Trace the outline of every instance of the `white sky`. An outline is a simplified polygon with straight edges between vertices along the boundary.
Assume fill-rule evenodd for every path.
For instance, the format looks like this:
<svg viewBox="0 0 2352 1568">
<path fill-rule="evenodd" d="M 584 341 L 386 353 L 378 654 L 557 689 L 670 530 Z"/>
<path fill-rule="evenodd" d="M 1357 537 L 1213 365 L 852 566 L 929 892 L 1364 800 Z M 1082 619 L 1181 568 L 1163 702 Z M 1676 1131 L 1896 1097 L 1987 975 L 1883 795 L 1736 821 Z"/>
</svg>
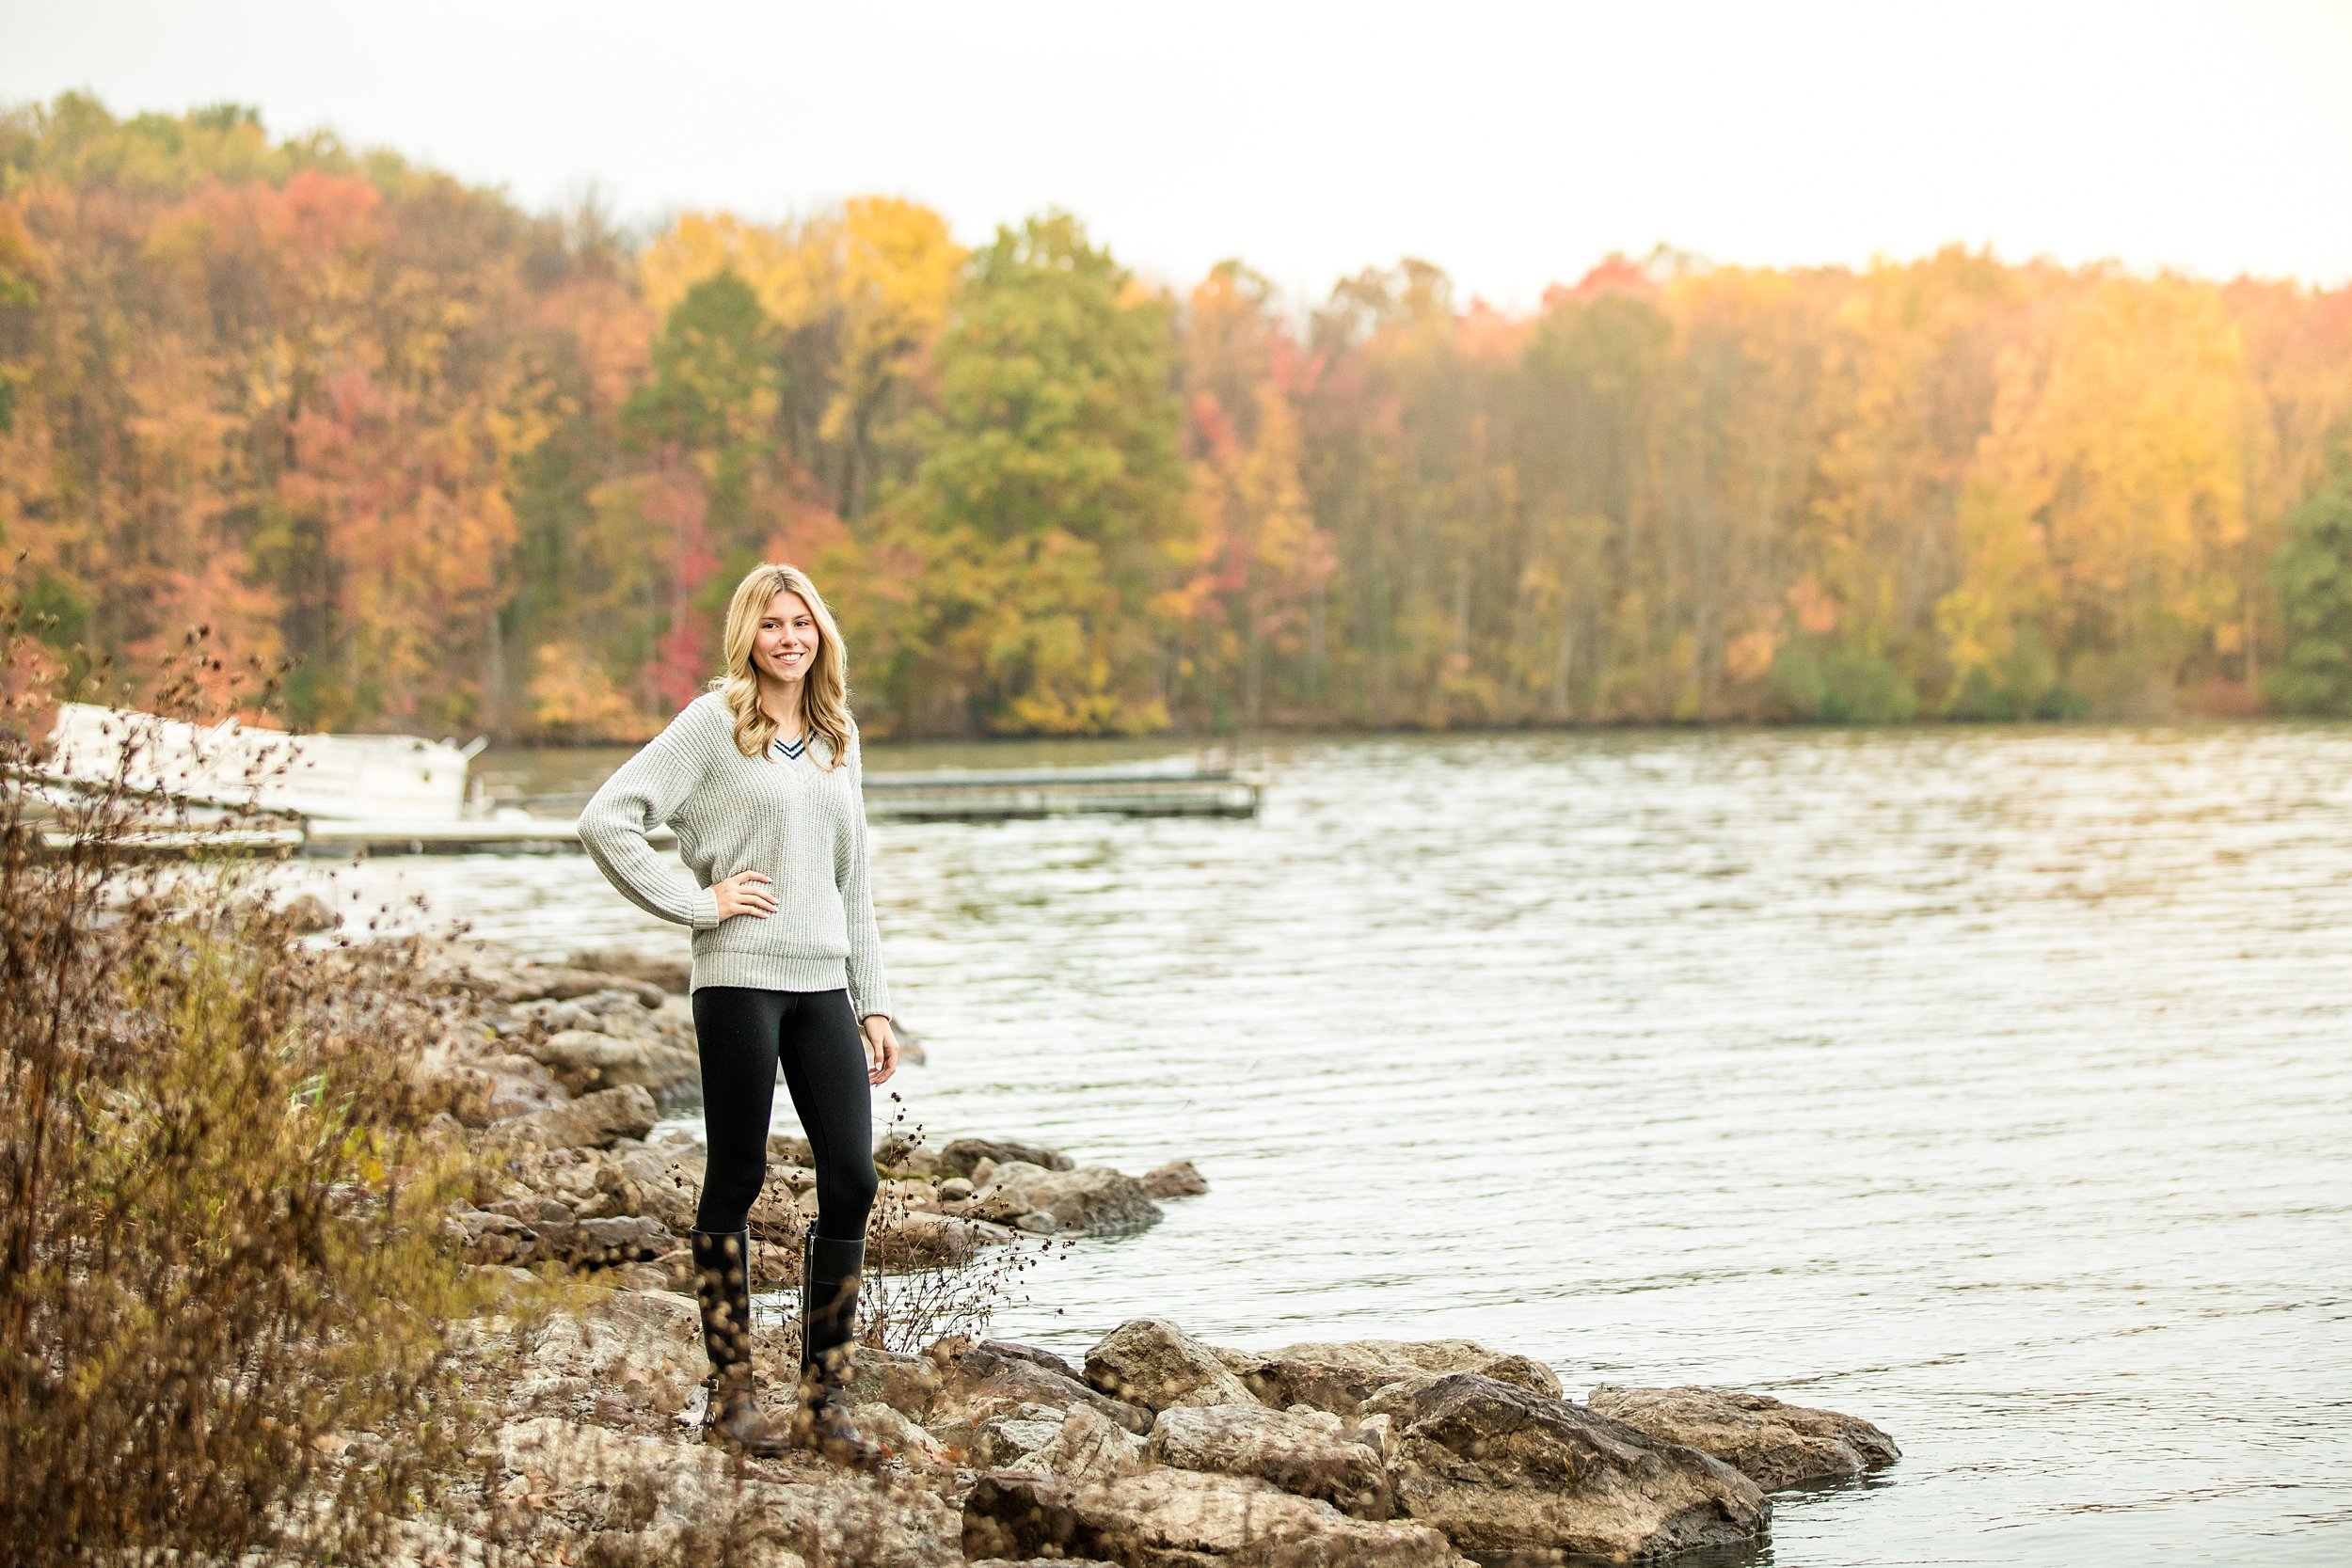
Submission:
<svg viewBox="0 0 2352 1568">
<path fill-rule="evenodd" d="M 0 100 L 92 88 L 119 114 L 231 100 L 259 105 L 274 135 L 326 126 L 548 206 L 596 185 L 628 220 L 704 205 L 771 218 L 866 191 L 906 195 L 940 208 L 967 243 L 1048 204 L 1073 210 L 1131 266 L 1175 283 L 1237 254 L 1299 297 L 1320 297 L 1338 276 L 1412 254 L 1442 264 L 1470 294 L 1521 308 L 1614 248 L 1638 253 L 1661 241 L 1720 261 L 1790 264 L 1915 256 L 1953 241 L 1992 245 L 2002 256 L 2352 280 L 2352 0 L 2038 0 L 1561 4 L 979 3 L 620 5 L 537 0 L 0 0 Z"/>
</svg>

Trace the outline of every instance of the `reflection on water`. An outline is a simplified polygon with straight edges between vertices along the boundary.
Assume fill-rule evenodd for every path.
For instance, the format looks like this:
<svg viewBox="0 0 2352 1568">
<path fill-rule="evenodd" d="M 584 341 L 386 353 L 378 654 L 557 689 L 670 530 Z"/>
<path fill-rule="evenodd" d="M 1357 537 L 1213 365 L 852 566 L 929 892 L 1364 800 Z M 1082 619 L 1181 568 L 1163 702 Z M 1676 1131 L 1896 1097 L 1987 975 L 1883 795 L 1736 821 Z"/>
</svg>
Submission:
<svg viewBox="0 0 2352 1568">
<path fill-rule="evenodd" d="M 1256 823 L 1090 820 L 879 830 L 877 884 L 894 985 L 932 1061 L 900 1075 L 916 1117 L 946 1132 L 1034 1136 L 1131 1169 L 1189 1156 L 1215 1186 L 1137 1238 L 1080 1245 L 999 1328 L 1070 1350 L 1144 1311 L 1235 1344 L 1366 1335 L 1470 1337 L 1547 1358 L 1574 1390 L 1600 1382 L 1739 1384 L 1871 1417 L 1908 1454 L 1883 1487 L 1793 1496 L 1780 1503 L 1772 1559 L 1782 1563 L 2352 1562 L 2352 730 L 2281 727 L 1663 734 L 1312 741 L 1265 748 L 1266 812 Z M 573 858 L 380 861 L 343 875 L 376 895 L 421 890 L 437 911 L 548 956 L 614 942 L 681 945 Z"/>
</svg>

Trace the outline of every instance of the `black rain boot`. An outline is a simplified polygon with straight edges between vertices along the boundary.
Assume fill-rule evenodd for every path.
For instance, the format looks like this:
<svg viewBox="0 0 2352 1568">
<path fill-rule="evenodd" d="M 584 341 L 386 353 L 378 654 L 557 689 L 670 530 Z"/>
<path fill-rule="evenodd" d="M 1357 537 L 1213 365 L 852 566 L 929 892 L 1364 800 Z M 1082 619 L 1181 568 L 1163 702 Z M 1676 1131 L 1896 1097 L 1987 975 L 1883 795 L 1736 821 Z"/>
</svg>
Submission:
<svg viewBox="0 0 2352 1568">
<path fill-rule="evenodd" d="M 758 1457 L 779 1457 L 792 1448 L 789 1427 L 771 1421 L 760 1412 L 755 1396 L 752 1364 L 753 1334 L 748 1274 L 750 1248 L 749 1231 L 707 1232 L 697 1229 L 690 1233 L 706 1350 L 715 1375 L 706 1427 L 706 1436 Z"/>
<path fill-rule="evenodd" d="M 839 1463 L 869 1466 L 882 1459 L 882 1449 L 857 1431 L 841 1398 L 850 1352 L 865 1243 L 863 1238 L 848 1241 L 818 1237 L 812 1227 L 804 1240 L 802 1307 L 803 1338 L 801 1394 L 808 1446 Z"/>
</svg>

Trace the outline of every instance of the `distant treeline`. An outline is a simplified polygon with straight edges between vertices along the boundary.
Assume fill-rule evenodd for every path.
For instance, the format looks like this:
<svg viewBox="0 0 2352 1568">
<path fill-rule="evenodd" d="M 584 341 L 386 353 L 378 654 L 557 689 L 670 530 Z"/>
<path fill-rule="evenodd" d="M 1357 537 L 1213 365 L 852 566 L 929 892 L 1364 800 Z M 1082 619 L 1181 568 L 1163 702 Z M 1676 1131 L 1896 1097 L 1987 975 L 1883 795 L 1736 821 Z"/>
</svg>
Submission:
<svg viewBox="0 0 2352 1568">
<path fill-rule="evenodd" d="M 1866 269 L 1772 271 L 1613 258 L 1523 317 L 1460 301 L 1432 265 L 1363 272 L 1303 316 L 1236 262 L 1179 293 L 1130 275 L 1065 214 L 1035 216 L 967 253 L 923 206 L 874 198 L 781 226 L 697 214 L 634 245 L 592 213 L 544 216 L 400 159 L 313 136 L 273 144 L 246 109 L 118 119 L 87 97 L 0 114 L 0 528 L 13 585 L 60 662 L 143 668 L 199 622 L 236 658 L 297 659 L 286 700 L 305 723 L 560 738 L 648 734 L 712 672 L 723 596 L 749 563 L 787 558 L 811 569 L 844 621 L 860 718 L 876 734 L 1133 732 L 1159 728 L 2023 717 L 2352 706 L 2352 291 L 2004 262 L 1963 250 Z"/>
</svg>

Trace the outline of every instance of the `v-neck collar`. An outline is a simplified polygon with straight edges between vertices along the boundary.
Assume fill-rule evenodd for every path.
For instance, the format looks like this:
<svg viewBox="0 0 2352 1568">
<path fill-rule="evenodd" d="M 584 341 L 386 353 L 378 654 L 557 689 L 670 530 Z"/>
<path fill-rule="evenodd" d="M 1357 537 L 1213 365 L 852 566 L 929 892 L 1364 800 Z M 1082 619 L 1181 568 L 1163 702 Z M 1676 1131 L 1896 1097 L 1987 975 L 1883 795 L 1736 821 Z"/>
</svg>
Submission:
<svg viewBox="0 0 2352 1568">
<path fill-rule="evenodd" d="M 788 743 L 779 736 L 774 739 L 771 745 L 773 753 L 787 761 L 797 761 L 805 753 L 808 743 L 808 736 L 803 732 L 802 736 Z"/>
</svg>

